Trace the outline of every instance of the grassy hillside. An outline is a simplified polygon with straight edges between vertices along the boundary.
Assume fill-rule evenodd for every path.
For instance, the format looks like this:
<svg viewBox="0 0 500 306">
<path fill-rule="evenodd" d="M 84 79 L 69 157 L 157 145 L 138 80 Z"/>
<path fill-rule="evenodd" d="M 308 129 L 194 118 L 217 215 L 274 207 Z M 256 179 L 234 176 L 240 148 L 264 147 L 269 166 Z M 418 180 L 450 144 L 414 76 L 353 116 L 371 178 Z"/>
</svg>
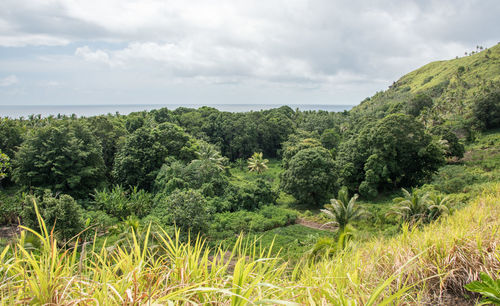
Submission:
<svg viewBox="0 0 500 306">
<path fill-rule="evenodd" d="M 363 101 L 360 105 L 354 108 L 354 112 L 374 115 L 380 117 L 389 113 L 403 110 L 407 102 L 417 94 L 424 93 L 433 98 L 434 104 L 428 115 L 439 116 L 446 119 L 450 119 L 457 115 L 468 116 L 470 106 L 476 94 L 484 87 L 498 86 L 500 82 L 500 43 L 490 48 L 472 55 L 450 60 L 432 62 L 420 68 L 405 75 L 392 85 L 389 89 Z"/>
</svg>

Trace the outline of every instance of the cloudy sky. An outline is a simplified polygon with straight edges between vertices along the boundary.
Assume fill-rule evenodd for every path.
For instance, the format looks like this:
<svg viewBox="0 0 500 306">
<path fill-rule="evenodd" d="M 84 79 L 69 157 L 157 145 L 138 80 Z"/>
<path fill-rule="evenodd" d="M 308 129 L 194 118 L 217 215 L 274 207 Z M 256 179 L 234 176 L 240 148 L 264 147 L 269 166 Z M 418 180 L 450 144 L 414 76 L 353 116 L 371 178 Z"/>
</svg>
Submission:
<svg viewBox="0 0 500 306">
<path fill-rule="evenodd" d="M 430 61 L 453 58 L 475 49 L 476 45 L 491 46 L 500 41 L 500 0 L 383 1 L 285 0 L 281 1 L 195 0 L 186 1 L 150 0 L 0 0 L 0 105 L 39 104 L 234 104 L 356 104 L 366 97 L 385 89 L 402 75 Z"/>
</svg>

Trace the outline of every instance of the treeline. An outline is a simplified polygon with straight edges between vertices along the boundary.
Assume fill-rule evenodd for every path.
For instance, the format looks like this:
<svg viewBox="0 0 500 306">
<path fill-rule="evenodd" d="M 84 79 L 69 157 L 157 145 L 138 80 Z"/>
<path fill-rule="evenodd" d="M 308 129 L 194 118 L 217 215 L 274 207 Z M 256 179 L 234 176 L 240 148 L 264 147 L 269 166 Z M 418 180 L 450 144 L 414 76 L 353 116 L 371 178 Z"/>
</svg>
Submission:
<svg viewBox="0 0 500 306">
<path fill-rule="evenodd" d="M 293 222 L 295 214 L 278 207 L 269 214 L 281 191 L 290 194 L 300 203 L 321 207 L 343 186 L 365 198 L 376 197 L 380 192 L 418 185 L 427 181 L 445 162 L 461 158 L 465 151 L 453 125 L 428 123 L 423 116 L 432 105 L 432 98 L 417 94 L 407 100 L 406 108 L 391 112 L 379 118 L 372 113 L 356 110 L 350 112 L 300 111 L 285 107 L 257 112 L 237 113 L 221 112 L 208 106 L 197 109 L 179 108 L 175 110 L 162 109 L 132 113 L 128 115 L 111 114 L 86 118 L 63 116 L 43 118 L 39 116 L 17 119 L 0 119 L 1 186 L 17 189 L 18 198 L 0 201 L 3 223 L 14 222 L 20 217 L 24 220 L 34 220 L 29 201 L 36 197 L 47 220 L 62 223 L 56 218 L 62 214 L 74 228 L 68 235 L 92 223 L 104 229 L 120 220 L 134 218 L 158 222 L 164 226 L 173 225 L 206 233 L 212 230 L 214 236 L 246 229 L 229 221 L 238 217 L 227 214 L 246 214 L 247 224 L 263 224 L 258 213 L 276 216 L 274 223 L 259 227 L 263 230 Z M 272 178 L 263 174 L 241 186 L 230 181 L 230 166 L 246 167 L 246 160 L 256 152 L 264 153 L 259 157 L 279 159 L 283 168 L 279 188 L 271 186 Z M 475 128 L 493 128 L 499 125 L 497 115 L 500 109 L 499 94 L 494 90 L 477 100 L 474 117 L 484 123 Z"/>
</svg>

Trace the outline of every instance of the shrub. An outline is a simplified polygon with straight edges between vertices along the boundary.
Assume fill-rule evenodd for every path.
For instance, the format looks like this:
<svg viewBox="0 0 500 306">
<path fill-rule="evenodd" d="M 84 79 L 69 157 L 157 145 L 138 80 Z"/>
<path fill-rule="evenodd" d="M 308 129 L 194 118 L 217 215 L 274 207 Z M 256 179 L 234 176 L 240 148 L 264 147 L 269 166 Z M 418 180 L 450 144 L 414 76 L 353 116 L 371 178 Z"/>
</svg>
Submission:
<svg viewBox="0 0 500 306">
<path fill-rule="evenodd" d="M 141 218 L 148 215 L 153 206 L 153 195 L 141 189 L 134 187 L 129 190 L 125 190 L 122 186 L 116 185 L 110 190 L 106 189 L 99 191 L 96 190 L 93 195 L 94 199 L 93 204 L 96 210 L 101 210 L 114 217 L 121 219 L 123 219 L 131 215 L 134 215 Z"/>
<path fill-rule="evenodd" d="M 294 223 L 298 215 L 295 211 L 274 206 L 266 206 L 257 211 L 254 212 L 243 210 L 235 212 L 227 212 L 215 214 L 210 226 L 210 237 L 216 239 L 222 239 L 231 237 L 242 232 L 247 233 L 257 233 L 266 231 L 274 228 L 281 227 Z"/>
<path fill-rule="evenodd" d="M 90 227 L 98 232 L 104 232 L 110 227 L 118 223 L 118 220 L 115 218 L 102 211 L 98 210 L 99 211 L 85 211 L 83 215 L 85 222 L 86 227 Z M 93 234 L 91 231 L 89 234 Z"/>
<path fill-rule="evenodd" d="M 172 194 L 167 197 L 160 197 L 156 206 L 152 211 L 151 215 L 159 220 L 161 225 L 175 225 L 185 233 L 190 231 L 193 233 L 203 233 L 208 226 L 208 222 L 210 215 L 208 203 L 204 196 L 198 190 L 187 189 L 189 190 L 175 190 Z"/>
<path fill-rule="evenodd" d="M 249 182 L 242 187 L 231 185 L 227 188 L 224 197 L 226 201 L 230 203 L 229 210 L 234 211 L 243 209 L 248 210 L 255 210 L 265 205 L 275 205 L 278 197 L 277 192 L 273 190 L 271 184 L 262 179 L 259 178 L 252 183 Z M 224 211 L 218 208 L 217 211 Z"/>
<path fill-rule="evenodd" d="M 70 195 L 64 194 L 57 196 L 53 196 L 50 190 L 46 190 L 42 197 L 31 196 L 26 196 L 24 200 L 22 214 L 22 224 L 28 227 L 39 230 L 39 226 L 34 207 L 34 203 L 35 201 L 41 216 L 46 223 L 48 227 L 54 227 L 54 231 L 63 239 L 69 239 L 81 232 L 84 228 L 84 223 L 82 217 L 83 211 L 76 202 Z"/>
<path fill-rule="evenodd" d="M 13 224 L 18 222 L 18 218 L 22 210 L 22 206 L 20 204 L 24 196 L 18 193 L 11 195 L 4 192 L 0 192 L 0 224 Z"/>
<path fill-rule="evenodd" d="M 458 193 L 463 192 L 466 187 L 474 184 L 479 182 L 483 180 L 483 171 L 478 168 L 469 168 L 462 165 L 448 165 L 439 169 L 438 173 L 434 175 L 432 183 L 434 184 L 439 191 L 446 193 Z"/>
</svg>

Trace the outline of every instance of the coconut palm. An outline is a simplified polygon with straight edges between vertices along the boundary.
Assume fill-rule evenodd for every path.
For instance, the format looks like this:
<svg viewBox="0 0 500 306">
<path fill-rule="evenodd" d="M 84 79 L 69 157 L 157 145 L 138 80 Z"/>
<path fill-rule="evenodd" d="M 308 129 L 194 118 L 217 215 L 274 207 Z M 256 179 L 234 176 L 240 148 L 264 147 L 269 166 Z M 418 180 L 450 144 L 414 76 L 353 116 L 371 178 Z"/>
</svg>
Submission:
<svg viewBox="0 0 500 306">
<path fill-rule="evenodd" d="M 402 187 L 403 197 L 398 197 L 392 200 L 397 205 L 392 211 L 387 214 L 392 215 L 396 215 L 400 217 L 402 221 L 407 223 L 411 225 L 414 225 L 420 221 L 426 222 L 428 217 L 429 211 L 429 196 L 427 193 L 421 194 L 415 191 L 410 192 L 403 188 Z"/>
<path fill-rule="evenodd" d="M 220 152 L 216 150 L 214 146 L 204 142 L 201 142 L 198 150 L 196 153 L 198 158 L 196 160 L 201 162 L 203 170 L 214 168 L 219 169 L 220 171 L 224 170 L 224 166 L 225 158 L 221 156 Z"/>
<path fill-rule="evenodd" d="M 448 215 L 450 212 L 449 199 L 451 199 L 447 196 L 443 196 L 442 194 L 433 194 L 429 196 L 429 208 L 428 217 L 429 221 L 431 221 L 435 220 L 441 216 L 444 215 Z"/>
<path fill-rule="evenodd" d="M 265 165 L 269 162 L 268 159 L 263 159 L 263 153 L 261 152 L 259 153 L 255 152 L 248 160 L 248 167 L 250 172 L 254 171 L 260 174 L 261 173 L 268 169 L 267 165 Z"/>
<path fill-rule="evenodd" d="M 330 204 L 326 204 L 324 209 L 320 210 L 333 220 L 333 221 L 326 223 L 328 224 L 332 224 L 338 227 L 339 231 L 343 232 L 346 226 L 351 222 L 363 218 L 366 214 L 361 208 L 356 205 L 356 201 L 358 198 L 358 193 L 349 199 L 347 187 L 342 187 L 338 193 L 337 199 L 331 199 Z"/>
</svg>

